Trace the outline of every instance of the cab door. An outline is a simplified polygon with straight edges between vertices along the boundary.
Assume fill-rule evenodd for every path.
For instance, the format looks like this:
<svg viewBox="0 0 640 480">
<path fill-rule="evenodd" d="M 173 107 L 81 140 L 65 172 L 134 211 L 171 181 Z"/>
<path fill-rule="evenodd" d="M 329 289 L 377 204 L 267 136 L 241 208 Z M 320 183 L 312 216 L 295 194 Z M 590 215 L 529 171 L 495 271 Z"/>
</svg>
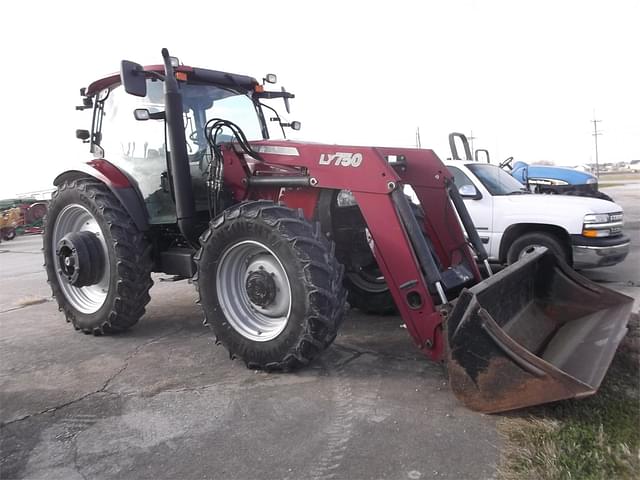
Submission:
<svg viewBox="0 0 640 480">
<path fill-rule="evenodd" d="M 447 167 L 454 177 L 454 182 L 464 201 L 466 207 L 473 221 L 475 227 L 490 258 L 495 257 L 492 246 L 493 234 L 492 228 L 493 226 L 493 198 L 477 179 L 476 182 L 474 176 L 458 166 L 447 165 Z"/>
</svg>

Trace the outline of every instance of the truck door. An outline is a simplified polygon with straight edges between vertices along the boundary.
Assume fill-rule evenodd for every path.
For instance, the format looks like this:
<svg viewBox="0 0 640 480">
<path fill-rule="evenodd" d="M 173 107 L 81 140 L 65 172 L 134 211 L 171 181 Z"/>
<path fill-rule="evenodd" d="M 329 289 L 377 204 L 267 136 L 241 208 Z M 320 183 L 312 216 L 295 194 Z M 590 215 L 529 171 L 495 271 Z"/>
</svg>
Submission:
<svg viewBox="0 0 640 480">
<path fill-rule="evenodd" d="M 454 178 L 454 182 L 464 200 L 466 206 L 481 239 L 490 258 L 497 256 L 492 252 L 492 235 L 493 215 L 493 198 L 480 184 L 473 181 L 471 177 L 460 168 L 453 166 L 448 166 L 449 171 L 451 172 Z"/>
</svg>

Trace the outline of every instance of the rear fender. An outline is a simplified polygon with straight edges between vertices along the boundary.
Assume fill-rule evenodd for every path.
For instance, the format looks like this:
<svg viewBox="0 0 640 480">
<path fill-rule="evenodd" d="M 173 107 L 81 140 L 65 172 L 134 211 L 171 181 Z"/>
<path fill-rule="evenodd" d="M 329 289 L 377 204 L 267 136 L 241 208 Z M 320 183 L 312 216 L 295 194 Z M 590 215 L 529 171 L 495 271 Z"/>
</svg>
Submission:
<svg viewBox="0 0 640 480">
<path fill-rule="evenodd" d="M 58 175 L 54 180 L 53 185 L 58 186 L 66 181 L 70 181 L 82 178 L 93 178 L 105 184 L 119 201 L 132 219 L 140 231 L 145 231 L 149 228 L 147 212 L 142 195 L 135 180 L 127 174 L 109 162 L 103 159 L 96 159 L 77 166 Z"/>
</svg>

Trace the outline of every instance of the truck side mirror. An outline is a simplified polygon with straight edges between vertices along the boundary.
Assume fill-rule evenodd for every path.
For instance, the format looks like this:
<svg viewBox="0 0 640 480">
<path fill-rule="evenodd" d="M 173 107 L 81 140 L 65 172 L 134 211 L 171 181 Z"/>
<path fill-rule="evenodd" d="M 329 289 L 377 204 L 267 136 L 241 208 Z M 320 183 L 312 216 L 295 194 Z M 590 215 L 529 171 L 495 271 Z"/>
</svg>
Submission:
<svg viewBox="0 0 640 480">
<path fill-rule="evenodd" d="M 122 60 L 120 74 L 121 80 L 126 92 L 132 95 L 142 97 L 146 96 L 146 83 L 144 70 L 142 66 L 134 62 Z"/>
<path fill-rule="evenodd" d="M 467 184 L 460 186 L 458 190 L 462 198 L 468 198 L 475 200 L 483 198 L 482 197 L 481 193 L 477 190 L 475 186 Z"/>
</svg>

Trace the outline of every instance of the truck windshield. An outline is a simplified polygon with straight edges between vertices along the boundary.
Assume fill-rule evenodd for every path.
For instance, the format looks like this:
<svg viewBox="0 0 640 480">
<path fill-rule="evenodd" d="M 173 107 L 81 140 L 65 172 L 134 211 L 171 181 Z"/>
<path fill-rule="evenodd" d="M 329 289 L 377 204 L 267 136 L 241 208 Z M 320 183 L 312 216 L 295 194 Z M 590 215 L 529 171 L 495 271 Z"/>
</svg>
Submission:
<svg viewBox="0 0 640 480">
<path fill-rule="evenodd" d="M 522 184 L 498 166 L 486 164 L 466 164 L 467 168 L 476 176 L 492 195 L 506 195 L 530 193 Z"/>
</svg>

